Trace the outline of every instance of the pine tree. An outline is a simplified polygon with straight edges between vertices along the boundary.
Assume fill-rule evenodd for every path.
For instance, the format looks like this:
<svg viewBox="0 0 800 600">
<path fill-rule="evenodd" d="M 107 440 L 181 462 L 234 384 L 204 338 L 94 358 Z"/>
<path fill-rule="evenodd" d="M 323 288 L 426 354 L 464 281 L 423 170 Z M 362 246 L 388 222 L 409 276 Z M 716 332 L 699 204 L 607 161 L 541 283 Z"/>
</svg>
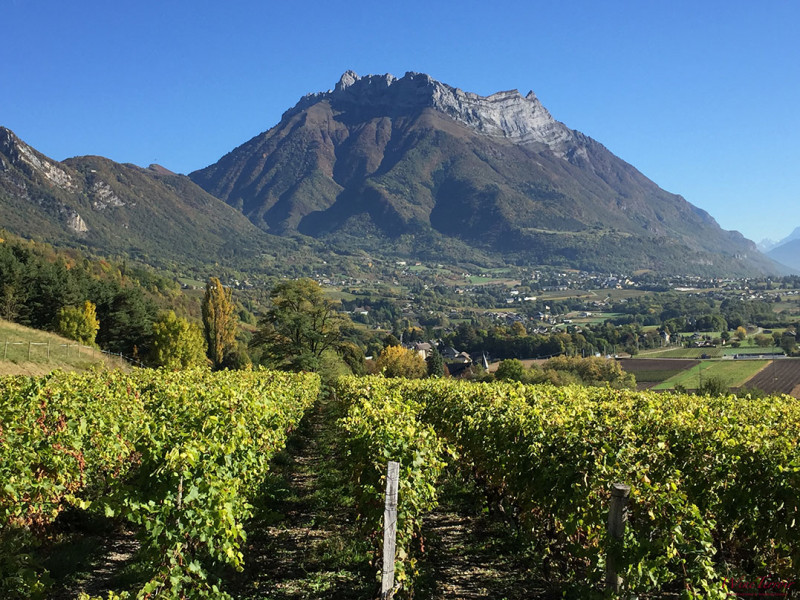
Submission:
<svg viewBox="0 0 800 600">
<path fill-rule="evenodd" d="M 443 358 L 438 349 L 434 347 L 430 355 L 426 358 L 427 368 L 428 377 L 443 377 L 445 374 L 445 368 Z"/>
<path fill-rule="evenodd" d="M 235 348 L 236 322 L 234 315 L 234 306 L 232 302 L 232 290 L 225 289 L 218 278 L 213 277 L 207 282 L 205 295 L 202 305 L 202 316 L 208 350 L 208 356 L 216 370 L 221 367 L 227 353 Z"/>
</svg>

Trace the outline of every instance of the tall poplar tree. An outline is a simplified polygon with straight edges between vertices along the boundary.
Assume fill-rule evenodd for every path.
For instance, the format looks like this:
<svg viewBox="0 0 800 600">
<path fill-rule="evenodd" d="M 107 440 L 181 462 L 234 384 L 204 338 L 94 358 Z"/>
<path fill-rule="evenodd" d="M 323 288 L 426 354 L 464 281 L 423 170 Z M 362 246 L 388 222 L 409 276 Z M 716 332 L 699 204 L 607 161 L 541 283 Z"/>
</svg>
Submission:
<svg viewBox="0 0 800 600">
<path fill-rule="evenodd" d="M 212 363 L 214 368 L 218 370 L 222 365 L 226 354 L 235 348 L 236 322 L 234 315 L 234 308 L 231 289 L 225 289 L 218 278 L 212 277 L 208 281 L 202 306 L 202 315 L 207 345 L 208 356 Z"/>
</svg>

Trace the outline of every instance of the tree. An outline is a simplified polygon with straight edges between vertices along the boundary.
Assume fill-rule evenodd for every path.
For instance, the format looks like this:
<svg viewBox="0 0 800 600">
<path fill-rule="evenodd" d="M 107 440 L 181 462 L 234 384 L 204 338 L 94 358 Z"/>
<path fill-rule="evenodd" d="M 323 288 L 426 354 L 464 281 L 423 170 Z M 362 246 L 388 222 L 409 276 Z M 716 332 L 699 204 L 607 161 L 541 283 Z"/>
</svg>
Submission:
<svg viewBox="0 0 800 600">
<path fill-rule="evenodd" d="M 222 368 L 226 354 L 236 347 L 236 320 L 234 314 L 234 306 L 232 302 L 232 290 L 224 288 L 219 279 L 212 276 L 208 281 L 202 306 L 202 315 L 208 355 L 215 369 Z"/>
<path fill-rule="evenodd" d="M 7 283 L 3 285 L 2 292 L 2 296 L 0 296 L 0 317 L 9 321 L 14 321 L 19 315 L 19 310 L 22 305 L 22 301 L 19 293 L 14 285 Z"/>
<path fill-rule="evenodd" d="M 527 335 L 527 331 L 524 325 L 518 321 L 515 321 L 511 327 L 511 335 L 514 337 L 523 337 Z"/>
<path fill-rule="evenodd" d="M 426 360 L 427 366 L 427 372 L 429 377 L 443 377 L 445 374 L 445 367 L 442 355 L 435 346 Z"/>
<path fill-rule="evenodd" d="M 506 359 L 499 364 L 495 374 L 496 379 L 500 380 L 517 381 L 522 381 L 525 376 L 525 371 L 523 363 L 517 359 Z"/>
<path fill-rule="evenodd" d="M 788 355 L 792 355 L 797 346 L 796 337 L 790 331 L 786 331 L 782 336 L 780 342 L 780 346 L 784 351 Z"/>
<path fill-rule="evenodd" d="M 726 396 L 729 392 L 729 388 L 726 382 L 721 378 L 717 376 L 712 376 L 703 381 L 697 391 L 698 395 L 709 396 Z"/>
<path fill-rule="evenodd" d="M 158 309 L 154 302 L 144 294 L 142 289 L 134 287 L 123 287 L 115 280 L 93 282 L 91 296 L 96 304 L 100 327 L 96 341 L 103 347 L 113 352 L 132 354 L 135 348 L 149 352 L 152 339 L 152 324 L 158 314 Z"/>
<path fill-rule="evenodd" d="M 87 299 L 82 307 L 72 306 L 65 307 L 59 310 L 58 315 L 57 329 L 60 334 L 68 338 L 84 344 L 94 344 L 99 326 L 99 322 L 96 315 L 96 306 Z"/>
<path fill-rule="evenodd" d="M 742 326 L 738 326 L 735 331 L 735 335 L 740 341 L 744 341 L 747 337 L 747 330 Z"/>
<path fill-rule="evenodd" d="M 386 377 L 423 378 L 427 373 L 427 367 L 425 362 L 419 354 L 413 350 L 397 345 L 384 348 L 377 360 L 377 370 Z"/>
<path fill-rule="evenodd" d="M 767 347 L 772 346 L 773 342 L 773 337 L 769 335 L 761 333 L 759 333 L 754 336 L 754 340 L 757 346 L 763 348 Z"/>
<path fill-rule="evenodd" d="M 365 375 L 365 358 L 363 350 L 358 346 L 352 343 L 345 342 L 340 345 L 338 351 L 345 364 L 349 367 L 353 374 L 358 375 Z"/>
<path fill-rule="evenodd" d="M 176 316 L 173 310 L 161 314 L 153 324 L 153 337 L 152 362 L 157 366 L 163 366 L 174 370 L 209 364 L 206 355 L 206 343 L 202 328 L 197 324 Z"/>
<path fill-rule="evenodd" d="M 391 333 L 389 333 L 382 339 L 383 347 L 396 346 L 401 344 L 400 340 Z"/>
<path fill-rule="evenodd" d="M 278 283 L 270 293 L 271 307 L 259 322 L 259 328 L 251 340 L 250 347 L 260 349 L 262 362 L 272 367 L 298 371 L 318 371 L 322 365 L 322 358 L 327 352 L 344 353 L 341 328 L 351 323 L 347 318 L 336 311 L 336 303 L 326 298 L 319 284 L 309 278 Z"/>
</svg>

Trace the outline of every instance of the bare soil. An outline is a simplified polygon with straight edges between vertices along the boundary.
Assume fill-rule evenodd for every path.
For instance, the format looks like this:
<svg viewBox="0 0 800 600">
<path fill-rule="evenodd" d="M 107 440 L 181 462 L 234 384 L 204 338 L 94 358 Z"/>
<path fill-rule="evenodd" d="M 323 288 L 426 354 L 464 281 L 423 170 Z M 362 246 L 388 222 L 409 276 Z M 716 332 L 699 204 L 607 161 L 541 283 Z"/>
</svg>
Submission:
<svg viewBox="0 0 800 600">
<path fill-rule="evenodd" d="M 745 388 L 756 388 L 772 394 L 788 394 L 800 399 L 800 359 L 785 358 L 774 360 L 747 382 L 743 387 Z"/>
</svg>

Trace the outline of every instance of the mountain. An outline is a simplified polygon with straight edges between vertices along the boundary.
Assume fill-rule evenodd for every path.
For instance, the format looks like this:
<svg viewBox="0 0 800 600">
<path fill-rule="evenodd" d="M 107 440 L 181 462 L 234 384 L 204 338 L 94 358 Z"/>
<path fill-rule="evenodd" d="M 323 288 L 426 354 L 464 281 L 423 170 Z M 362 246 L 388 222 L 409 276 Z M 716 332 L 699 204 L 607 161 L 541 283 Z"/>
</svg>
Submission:
<svg viewBox="0 0 800 600">
<path fill-rule="evenodd" d="M 484 97 L 445 85 L 424 74 L 410 73 L 399 79 L 390 75 L 361 77 L 347 71 L 332 91 L 305 96 L 272 128 L 236 148 L 214 164 L 188 175 L 197 185 L 236 208 L 263 230 L 279 234 L 298 233 L 317 238 L 336 248 L 354 248 L 433 259 L 458 259 L 476 252 L 518 263 L 563 265 L 591 270 L 624 270 L 651 269 L 663 272 L 737 274 L 772 273 L 781 270 L 738 232 L 723 231 L 708 213 L 665 191 L 594 140 L 555 120 L 534 95 L 508 91 Z"/>
<path fill-rule="evenodd" d="M 800 227 L 796 227 L 789 235 L 777 242 L 770 239 L 765 239 L 758 243 L 757 246 L 763 253 L 767 254 L 772 250 L 795 240 L 800 240 Z"/>
<path fill-rule="evenodd" d="M 798 227 L 788 236 L 773 245 L 766 253 L 772 259 L 797 271 L 800 271 L 800 227 Z"/>
<path fill-rule="evenodd" d="M 763 253 L 766 253 L 773 248 L 780 244 L 774 240 L 770 238 L 765 238 L 756 244 L 757 248 Z"/>
<path fill-rule="evenodd" d="M 156 265 L 209 263 L 246 257 L 255 253 L 267 237 L 240 213 L 198 187 L 187 176 L 177 175 L 158 165 L 143 168 L 93 156 L 73 158 L 60 162 L 50 159 L 27 145 L 8 129 L 0 127 L 0 225 L 15 234 L 62 245 L 87 247 L 106 253 L 133 257 Z"/>
</svg>

